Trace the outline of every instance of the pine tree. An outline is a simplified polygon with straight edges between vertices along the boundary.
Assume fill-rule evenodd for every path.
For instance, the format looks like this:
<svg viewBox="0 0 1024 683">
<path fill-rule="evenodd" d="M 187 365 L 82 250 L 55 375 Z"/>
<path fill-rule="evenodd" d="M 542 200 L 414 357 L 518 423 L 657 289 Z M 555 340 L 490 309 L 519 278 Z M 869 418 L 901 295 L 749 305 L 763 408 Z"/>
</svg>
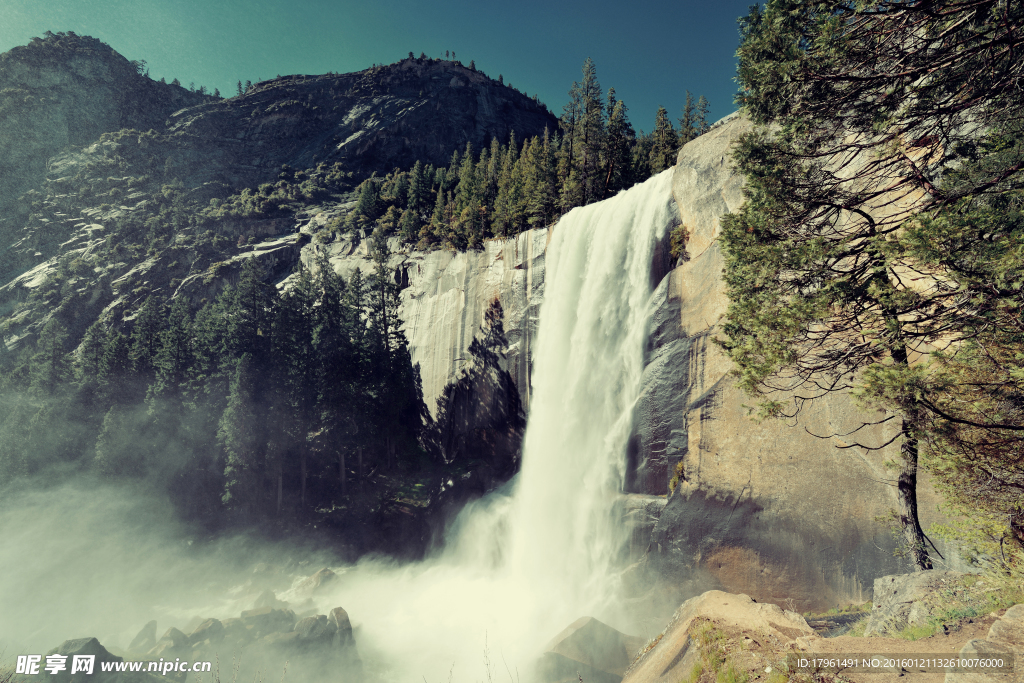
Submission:
<svg viewBox="0 0 1024 683">
<path fill-rule="evenodd" d="M 429 180 L 425 175 L 424 171 L 424 167 L 421 161 L 417 160 L 410 173 L 407 200 L 407 207 L 418 215 L 421 214 L 427 210 L 430 193 Z"/>
<path fill-rule="evenodd" d="M 79 347 L 75 362 L 75 375 L 80 384 L 98 382 L 105 374 L 104 362 L 108 339 L 108 332 L 105 323 L 100 319 L 93 323 L 87 330 Z"/>
<path fill-rule="evenodd" d="M 458 173 L 459 180 L 457 184 L 455 209 L 456 213 L 461 213 L 478 195 L 478 186 L 474 156 L 471 143 L 467 142 Z"/>
<path fill-rule="evenodd" d="M 254 257 L 244 261 L 240 270 L 238 283 L 231 293 L 230 298 L 226 303 L 225 315 L 227 319 L 225 346 L 231 357 L 239 358 L 244 354 L 249 354 L 254 368 L 263 368 L 268 356 L 271 314 L 276 294 L 274 288 L 262 281 L 262 267 Z"/>
<path fill-rule="evenodd" d="M 430 234 L 423 237 L 438 238 L 442 238 L 448 227 L 445 217 L 445 201 L 443 188 L 439 187 L 436 194 L 434 206 L 429 225 L 430 230 Z M 428 229 L 425 225 L 423 230 Z"/>
<path fill-rule="evenodd" d="M 225 484 L 223 502 L 230 507 L 238 510 L 245 516 L 253 516 L 260 510 L 263 502 L 263 479 L 265 472 L 265 442 L 261 427 L 261 418 L 257 406 L 258 402 L 256 372 L 251 354 L 244 353 L 238 361 L 231 383 L 227 406 L 220 420 L 217 437 L 227 459 L 224 472 Z"/>
<path fill-rule="evenodd" d="M 409 208 L 402 212 L 399 224 L 399 237 L 405 242 L 413 242 L 418 238 L 422 224 L 418 215 L 413 209 Z"/>
<path fill-rule="evenodd" d="M 578 172 L 579 158 L 580 120 L 582 116 L 582 95 L 579 83 L 574 82 L 569 91 L 569 101 L 563 108 L 563 112 L 559 122 L 563 132 L 558 161 L 558 178 L 560 190 L 560 212 L 564 214 L 573 208 L 582 205 L 583 193 Z"/>
<path fill-rule="evenodd" d="M 583 206 L 604 197 L 604 178 L 601 174 L 601 158 L 604 145 L 604 136 L 606 124 L 602 90 L 596 76 L 596 67 L 591 59 L 587 57 L 582 68 L 583 78 L 579 88 L 579 121 L 575 128 L 576 140 L 574 144 L 578 161 L 578 177 L 582 193 L 581 202 Z"/>
<path fill-rule="evenodd" d="M 678 143 L 680 147 L 684 146 L 698 135 L 699 124 L 697 118 L 698 116 L 697 107 L 690 92 L 686 90 L 686 98 L 683 113 L 679 120 Z"/>
<path fill-rule="evenodd" d="M 608 104 L 609 116 L 606 137 L 604 190 L 603 196 L 607 197 L 630 186 L 630 149 L 635 137 L 632 127 L 628 121 L 626 105 L 620 100 L 616 99 L 614 89 L 610 88 L 608 92 Z"/>
<path fill-rule="evenodd" d="M 659 107 L 656 114 L 655 128 L 652 137 L 652 146 L 650 154 L 650 164 L 652 175 L 674 166 L 678 141 L 675 131 L 664 107 Z"/>
<path fill-rule="evenodd" d="M 705 96 L 701 95 L 698 100 L 696 106 L 696 116 L 695 120 L 696 124 L 697 135 L 702 135 L 708 131 L 710 126 L 708 121 L 709 109 L 709 103 Z"/>
<path fill-rule="evenodd" d="M 292 464 L 298 471 L 301 510 L 307 507 L 307 485 L 309 474 L 309 447 L 307 435 L 317 430 L 318 424 L 315 414 L 320 378 L 320 365 L 315 342 L 320 295 L 313 277 L 305 267 L 300 266 L 293 285 L 287 295 L 283 296 L 275 312 L 273 381 L 268 402 L 271 408 L 268 412 L 273 419 L 268 446 L 267 468 L 277 480 L 277 490 L 282 491 L 286 454 L 291 454 L 297 462 Z M 321 262 L 321 267 L 331 268 L 330 264 Z M 279 511 L 282 503 L 279 498 L 276 506 Z"/>
<path fill-rule="evenodd" d="M 528 156 L 525 165 L 524 193 L 526 198 L 526 207 L 527 221 L 530 227 L 544 227 L 554 221 L 557 202 L 557 193 L 555 167 L 555 154 L 548 131 L 546 128 L 542 139 L 535 137 L 531 139 Z"/>
<path fill-rule="evenodd" d="M 35 351 L 31 358 L 31 387 L 38 394 L 44 396 L 51 396 L 60 388 L 68 377 L 70 368 L 66 354 L 66 346 L 68 335 L 66 328 L 55 318 L 51 318 L 42 329 L 36 342 Z"/>
<path fill-rule="evenodd" d="M 131 347 L 130 356 L 134 372 L 143 381 L 147 384 L 152 381 L 155 374 L 155 361 L 160 348 L 160 335 L 164 323 L 157 301 L 152 297 L 147 297 L 135 317 L 131 335 Z"/>
<path fill-rule="evenodd" d="M 742 20 L 739 56 L 740 105 L 758 128 L 741 139 L 734 158 L 747 180 L 745 207 L 723 219 L 723 239 L 728 253 L 725 276 L 730 302 L 725 346 L 739 367 L 744 388 L 765 398 L 761 408 L 768 416 L 783 413 L 786 406 L 769 393 L 785 377 L 784 387 L 824 391 L 856 387 L 870 404 L 891 410 L 898 421 L 898 518 L 907 550 L 920 570 L 933 566 L 917 513 L 917 471 L 924 437 L 973 458 L 970 440 L 951 442 L 949 427 L 932 431 L 932 420 L 982 429 L 994 440 L 1020 430 L 1022 421 L 990 422 L 975 409 L 988 403 L 986 380 L 977 383 L 976 400 L 954 400 L 945 384 L 960 373 L 940 356 L 911 365 L 911 356 L 936 344 L 968 359 L 983 345 L 997 342 L 988 334 L 1017 324 L 1019 305 L 1019 209 L 1021 186 L 1021 73 L 1015 60 L 1002 58 L 1024 47 L 1024 8 L 1018 3 L 944 5 L 941 12 L 926 4 L 860 5 L 774 0 Z M 976 363 L 982 375 L 1000 370 Z M 1008 521 L 1021 510 L 1001 509 Z"/>
<path fill-rule="evenodd" d="M 187 301 L 180 297 L 173 301 L 168 317 L 165 329 L 160 333 L 160 348 L 154 360 L 155 375 L 154 394 L 164 396 L 177 396 L 185 386 L 194 361 L 192 345 L 193 334 L 191 317 Z"/>
</svg>

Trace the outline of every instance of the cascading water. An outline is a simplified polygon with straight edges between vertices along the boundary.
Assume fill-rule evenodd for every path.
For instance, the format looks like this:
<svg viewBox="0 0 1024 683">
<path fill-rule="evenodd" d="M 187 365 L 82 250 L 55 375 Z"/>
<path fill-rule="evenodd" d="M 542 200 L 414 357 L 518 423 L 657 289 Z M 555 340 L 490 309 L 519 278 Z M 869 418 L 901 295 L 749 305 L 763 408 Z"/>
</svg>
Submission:
<svg viewBox="0 0 1024 683">
<path fill-rule="evenodd" d="M 366 562 L 347 572 L 334 598 L 363 624 L 358 639 L 368 659 L 389 662 L 384 678 L 406 681 L 485 680 L 490 672 L 522 673 L 544 642 L 581 615 L 612 618 L 615 583 L 612 563 L 627 533 L 613 515 L 614 496 L 621 491 L 633 407 L 639 392 L 651 291 L 650 273 L 655 247 L 671 220 L 671 170 L 605 201 L 573 210 L 557 224 L 547 250 L 545 294 L 534 356 L 533 400 L 525 436 L 523 464 L 511 496 L 495 494 L 466 508 L 451 529 L 447 550 L 436 560 L 394 570 Z"/>
<path fill-rule="evenodd" d="M 613 512 L 623 481 L 626 444 L 640 384 L 646 328 L 651 306 L 650 272 L 655 248 L 671 221 L 671 172 L 666 172 L 609 200 L 572 211 L 555 227 L 547 250 L 545 294 L 534 352 L 533 390 L 521 473 L 506 488 L 466 507 L 450 528 L 444 552 L 428 561 L 401 566 L 368 559 L 350 567 L 334 567 L 340 577 L 316 591 L 314 605 L 298 587 L 280 594 L 299 614 L 342 606 L 352 615 L 358 649 L 367 668 L 365 680 L 435 683 L 491 681 L 509 676 L 511 683 L 532 683 L 528 671 L 545 642 L 579 617 L 589 615 L 629 631 L 617 592 L 615 562 L 627 533 Z M 261 579 L 239 569 L 238 560 L 255 552 L 247 536 L 232 537 L 206 555 L 180 557 L 181 532 L 169 524 L 174 508 L 155 503 L 145 493 L 108 495 L 70 486 L 62 490 L 55 505 L 53 491 L 25 492 L 16 504 L 0 507 L 0 536 L 9 552 L 0 559 L 0 652 L 6 637 L 18 639 L 7 655 L 45 651 L 60 637 L 98 636 L 103 644 L 127 644 L 144 622 L 157 617 L 162 631 L 172 624 L 190 631 L 189 619 L 212 616 L 225 620 L 250 607 Z M 258 645 L 241 652 L 240 669 L 250 675 L 263 665 Z M 329 669 L 298 680 L 346 680 L 344 673 Z M 311 551 L 302 564 L 307 569 L 331 561 Z M 225 679 L 235 652 L 223 651 L 220 660 Z M 317 668 L 316 656 L 297 663 Z M 262 678 L 278 678 L 280 671 L 263 671 Z M 269 547 L 267 557 L 273 565 L 275 548 Z"/>
</svg>

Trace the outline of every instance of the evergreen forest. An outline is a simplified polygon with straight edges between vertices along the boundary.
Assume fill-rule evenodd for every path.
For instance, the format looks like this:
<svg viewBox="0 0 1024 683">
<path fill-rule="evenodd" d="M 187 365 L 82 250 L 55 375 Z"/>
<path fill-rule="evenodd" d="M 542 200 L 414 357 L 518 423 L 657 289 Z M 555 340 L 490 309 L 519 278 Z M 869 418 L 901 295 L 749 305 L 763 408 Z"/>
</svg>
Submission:
<svg viewBox="0 0 1024 683">
<path fill-rule="evenodd" d="M 514 385 L 500 369 L 506 346 L 499 307 L 490 311 L 469 352 L 470 361 L 439 397 L 434 417 L 424 404 L 418 368 L 413 366 L 399 315 L 400 279 L 388 265 L 392 248 L 470 250 L 554 223 L 571 209 L 604 199 L 673 165 L 679 147 L 709 129 L 707 100 L 689 95 L 677 127 L 661 107 L 651 133 L 636 132 L 613 88 L 605 93 L 588 58 L 555 130 L 453 150 L 447 167 L 426 161 L 361 176 L 343 163 L 320 162 L 304 170 L 282 165 L 275 180 L 237 189 L 216 176 L 207 180 L 186 135 L 130 128 L 104 133 L 71 169 L 16 197 L 0 227 L 11 234 L 24 225 L 35 234 L 34 250 L 60 253 L 71 236 L 58 222 L 80 213 L 103 233 L 95 245 L 60 256 L 41 282 L 7 307 L 0 330 L 0 490 L 56 484 L 72 479 L 146 487 L 171 498 L 181 517 L 207 533 L 230 528 L 256 528 L 271 533 L 324 529 L 357 551 L 423 552 L 455 503 L 506 481 L 518 468 L 518 451 L 489 460 L 466 449 L 455 418 L 474 382 L 494 381 L 508 397 L 507 429 L 515 445 L 525 424 Z M 371 267 L 342 278 L 322 254 L 285 272 L 261 260 L 254 237 L 238 227 L 261 221 L 292 223 L 304 212 L 327 206 L 336 217 L 310 237 L 319 245 L 349 238 L 368 242 Z M 124 68 L 127 87 L 167 87 L 199 102 L 224 101 L 219 94 L 173 84 L 150 85 L 144 63 L 128 63 L 98 40 L 59 32 L 19 49 L 20 58 L 51 66 L 75 56 L 100 54 Z M 32 267 L 24 252 L 0 253 L 0 271 L 13 274 Z M 259 93 L 262 84 L 240 83 L 238 97 Z M 123 314 L 109 311 L 127 301 Z"/>
</svg>

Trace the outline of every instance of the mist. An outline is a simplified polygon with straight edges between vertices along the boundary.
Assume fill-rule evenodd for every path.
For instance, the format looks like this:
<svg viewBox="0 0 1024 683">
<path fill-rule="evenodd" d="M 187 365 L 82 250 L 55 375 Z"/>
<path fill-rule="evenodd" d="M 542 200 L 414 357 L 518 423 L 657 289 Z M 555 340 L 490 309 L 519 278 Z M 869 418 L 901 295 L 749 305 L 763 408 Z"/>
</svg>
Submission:
<svg viewBox="0 0 1024 683">
<path fill-rule="evenodd" d="M 8 654 L 45 652 L 67 639 L 96 636 L 106 646 L 124 648 L 146 622 L 156 618 L 161 632 L 172 626 L 182 629 L 200 616 L 237 616 L 242 609 L 249 609 L 258 586 L 253 580 L 253 565 L 264 561 L 299 573 L 313 573 L 305 567 L 336 562 L 333 556 L 307 545 L 274 543 L 248 535 L 234 535 L 211 542 L 198 542 L 187 527 L 177 522 L 174 505 L 158 490 L 147 487 L 116 486 L 85 479 L 72 483 L 11 493 L 0 504 L 0 534 L 5 544 L 0 559 L 0 650 Z"/>
<path fill-rule="evenodd" d="M 340 606 L 349 613 L 366 680 L 426 681 L 530 680 L 530 669 L 546 642 L 580 616 L 593 616 L 621 630 L 636 633 L 645 618 L 620 598 L 621 551 L 629 536 L 614 503 L 622 488 L 626 447 L 639 388 L 651 292 L 650 271 L 654 250 L 671 220 L 669 171 L 607 201 L 574 210 L 559 222 L 548 250 L 548 281 L 536 348 L 535 397 L 525 436 L 522 472 L 507 485 L 466 506 L 449 525 L 443 546 L 422 562 L 403 563 L 372 556 L 350 564 L 327 548 L 303 542 L 273 542 L 240 533 L 211 541 L 198 541 L 176 518 L 173 502 L 151 488 L 104 485 L 90 479 L 17 493 L 0 504 L 0 532 L 6 551 L 0 561 L 0 637 L 7 654 L 44 653 L 66 639 L 94 636 L 106 647 L 124 648 L 146 622 L 157 619 L 157 636 L 173 626 L 187 633 L 203 619 L 236 617 L 268 589 L 298 614 L 326 614 Z M 303 580 L 326 566 L 336 575 L 321 587 Z M 264 666 L 257 645 L 240 654 L 244 666 Z M 327 669 L 304 676 L 292 665 L 289 676 L 313 680 L 338 676 Z M 222 663 L 236 653 L 217 653 Z"/>
</svg>

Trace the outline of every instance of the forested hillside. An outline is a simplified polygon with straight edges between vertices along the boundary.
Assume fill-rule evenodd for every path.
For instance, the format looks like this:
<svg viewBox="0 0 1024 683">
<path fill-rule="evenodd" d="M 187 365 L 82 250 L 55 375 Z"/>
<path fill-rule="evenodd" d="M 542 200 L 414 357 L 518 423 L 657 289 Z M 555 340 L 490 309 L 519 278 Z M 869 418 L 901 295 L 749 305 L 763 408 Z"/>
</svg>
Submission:
<svg viewBox="0 0 1024 683">
<path fill-rule="evenodd" d="M 589 59 L 560 120 L 535 99 L 458 62 L 417 56 L 354 74 L 286 77 L 242 85 L 232 98 L 148 80 L 143 63 L 130 63 L 99 40 L 58 32 L 2 56 L 0 114 L 8 123 L 0 143 L 21 151 L 5 158 L 18 182 L 3 187 L 0 307 L 0 487 L 23 487 L 73 476 L 154 485 L 171 496 L 183 517 L 210 530 L 229 525 L 330 529 L 358 549 L 424 550 L 430 539 L 429 519 L 472 490 L 495 485 L 515 473 L 519 456 L 502 446 L 493 458 L 462 453 L 456 414 L 477 381 L 489 382 L 508 395 L 497 418 L 500 443 L 517 444 L 525 421 L 502 361 L 506 346 L 499 309 L 490 313 L 461 375 L 452 378 L 434 422 L 425 406 L 397 311 L 402 278 L 394 272 L 392 249 L 478 249 L 485 240 L 510 238 L 529 228 L 549 226 L 570 209 L 603 199 L 672 165 L 678 146 L 708 129 L 706 100 L 689 98 L 678 132 L 662 109 L 650 135 L 633 129 L 624 103 L 602 89 Z M 302 259 L 305 248 L 342 239 L 363 245 L 373 264 L 342 279 L 322 256 Z"/>
</svg>

